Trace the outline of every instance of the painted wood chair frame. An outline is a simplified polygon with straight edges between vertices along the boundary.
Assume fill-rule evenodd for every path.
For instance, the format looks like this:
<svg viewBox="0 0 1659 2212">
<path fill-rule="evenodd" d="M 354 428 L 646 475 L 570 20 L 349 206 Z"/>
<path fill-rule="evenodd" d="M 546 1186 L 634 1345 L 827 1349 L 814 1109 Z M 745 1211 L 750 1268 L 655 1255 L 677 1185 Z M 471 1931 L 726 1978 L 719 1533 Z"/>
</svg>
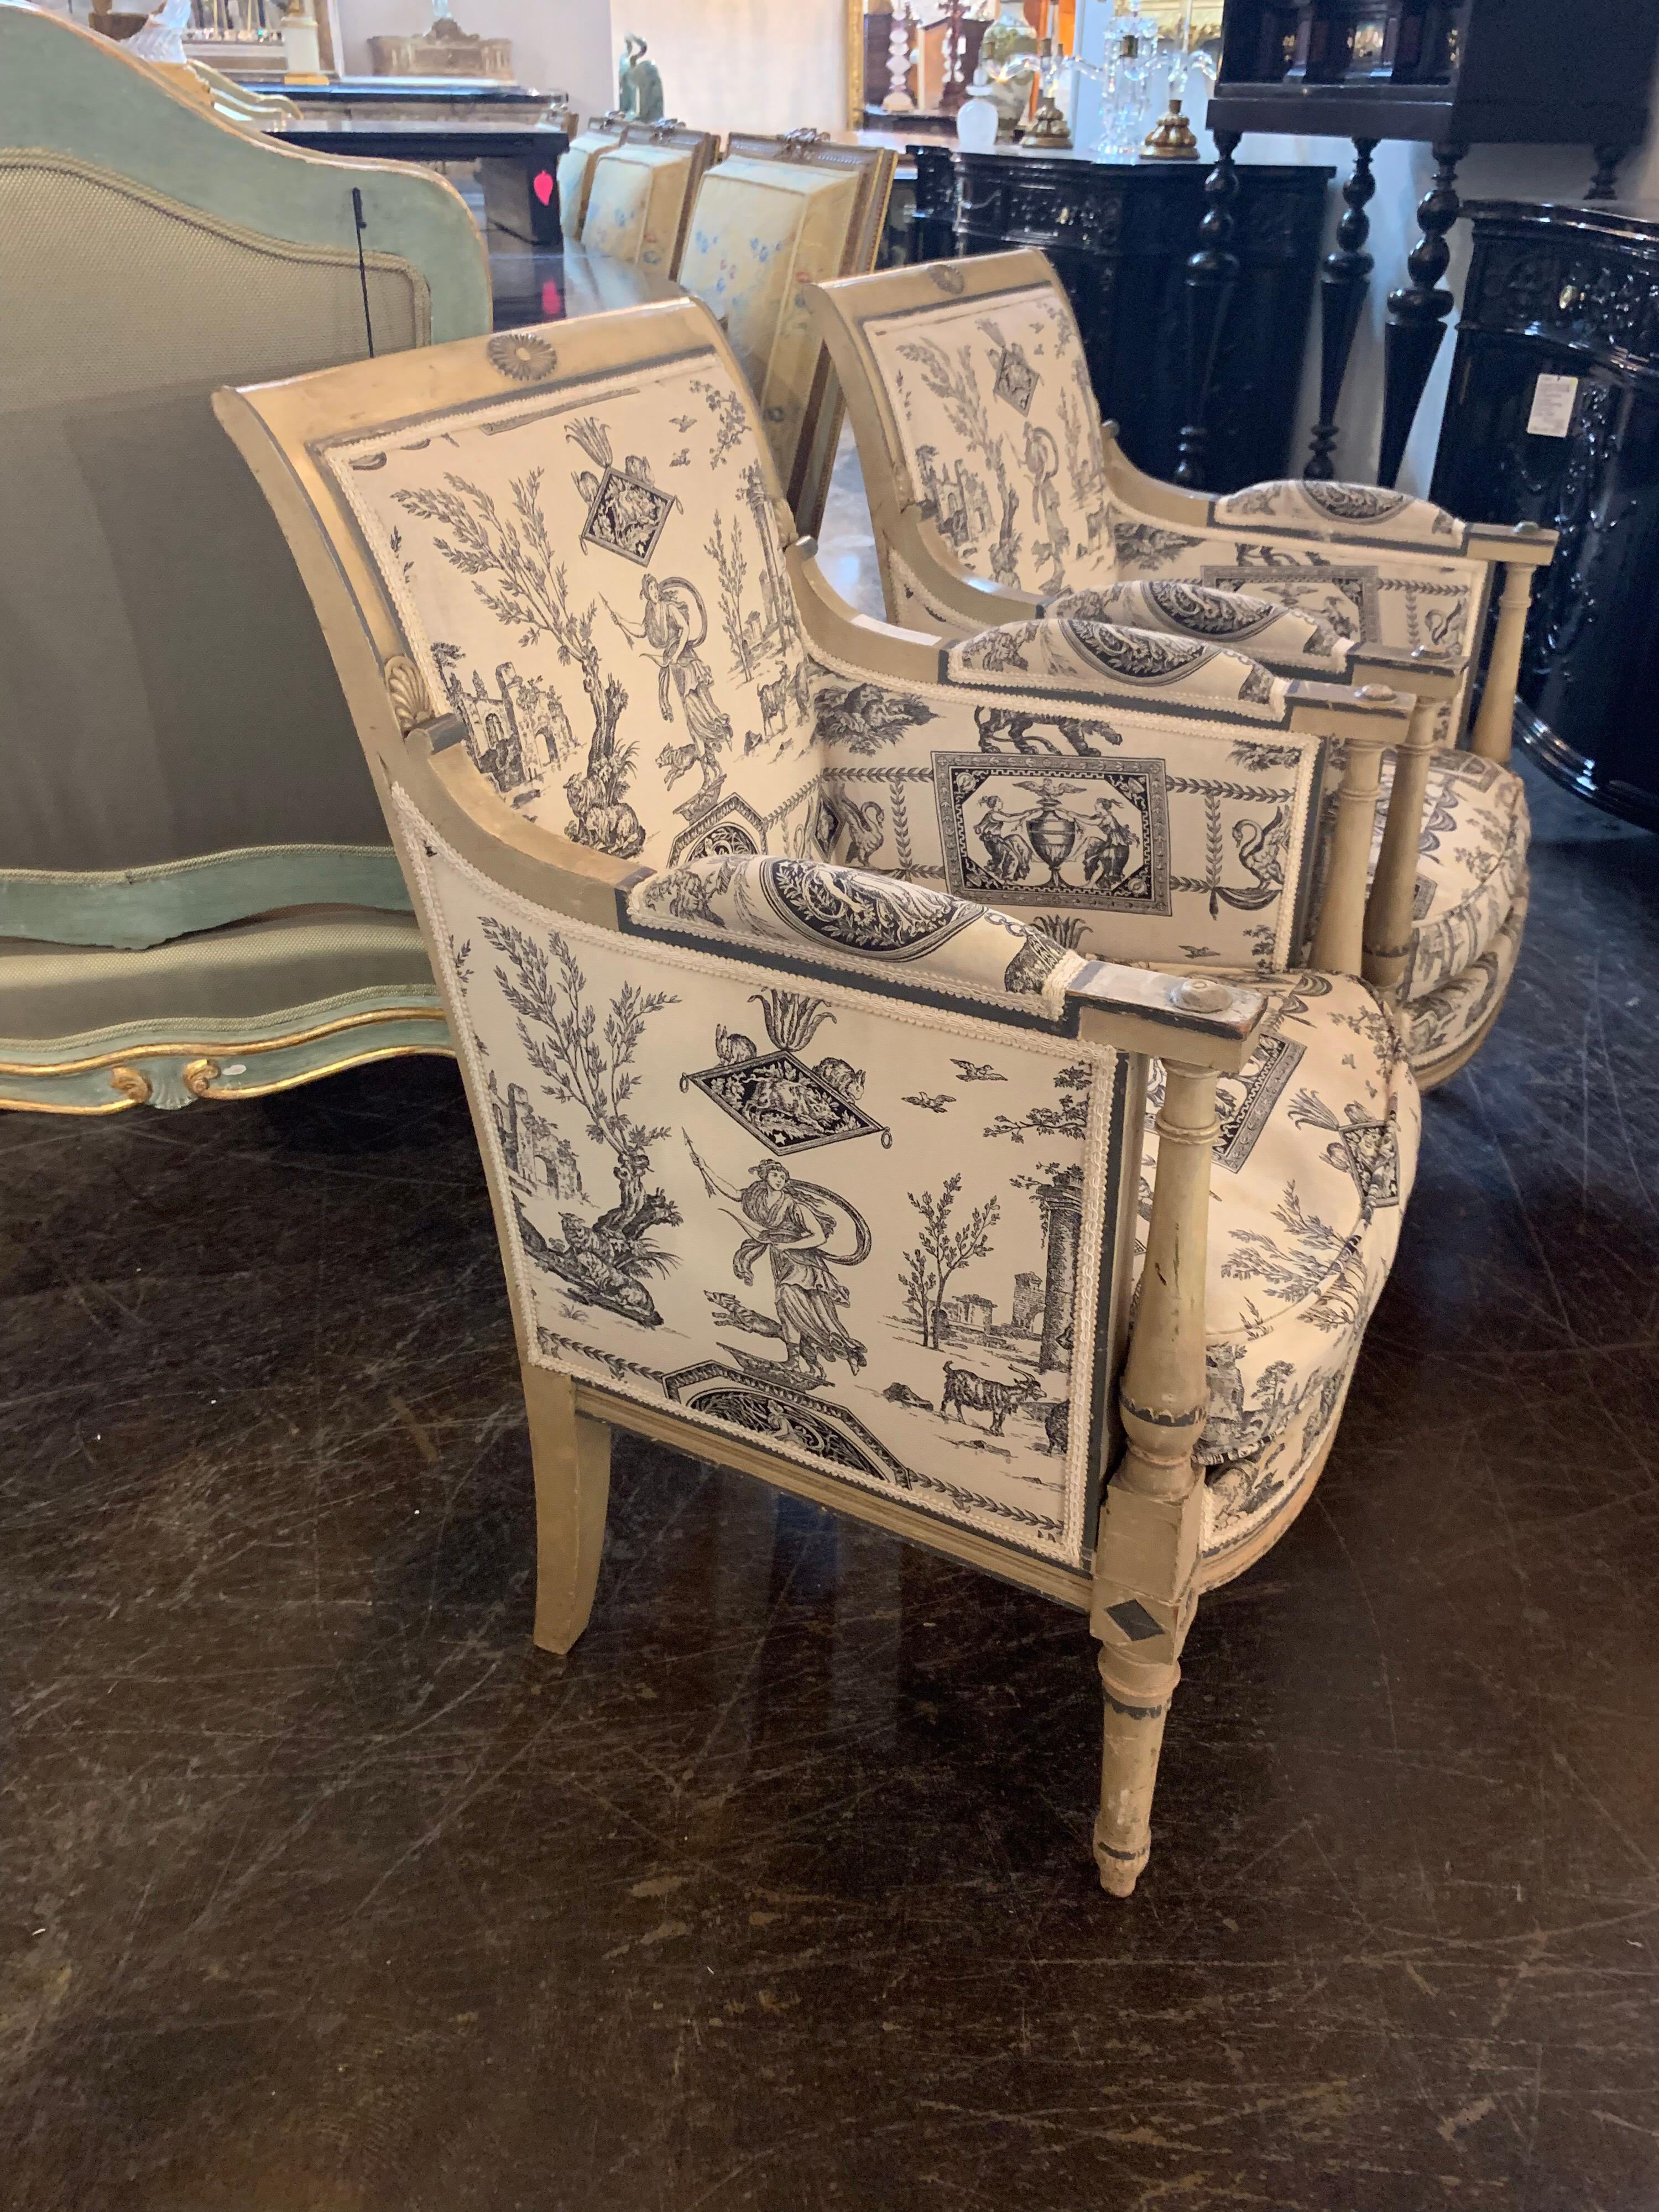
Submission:
<svg viewBox="0 0 1659 2212">
<path fill-rule="evenodd" d="M 836 143 L 827 133 L 805 129 L 772 137 L 732 131 L 727 138 L 724 157 L 780 161 L 822 170 L 851 172 L 859 179 L 858 197 L 839 273 L 845 277 L 869 272 L 875 267 L 885 228 L 896 155 L 891 149 Z M 779 472 L 801 535 L 815 536 L 821 525 L 846 408 L 826 350 L 822 347 L 792 469 Z"/>
<path fill-rule="evenodd" d="M 1019 619 L 1048 604 L 1042 597 L 968 574 L 931 521 L 921 486 L 913 483 L 899 430 L 862 327 L 865 319 L 939 307 L 942 300 L 986 299 L 1042 285 L 1051 289 L 1071 318 L 1069 300 L 1047 256 L 1034 248 L 884 271 L 812 289 L 808 297 L 842 378 L 865 472 L 887 604 L 896 620 L 901 597 L 890 568 L 894 552 L 916 573 L 944 617 L 957 626 Z M 1463 529 L 1457 556 L 1480 570 L 1474 635 L 1484 632 L 1493 592 L 1501 586 L 1484 690 L 1472 733 L 1472 748 L 1484 757 L 1507 762 L 1511 747 L 1516 684 L 1534 576 L 1553 558 L 1554 535 L 1529 524 L 1512 529 L 1477 525 Z M 1139 514 L 1201 532 L 1214 530 L 1212 497 L 1162 483 L 1136 468 L 1121 451 L 1114 423 L 1102 422 L 1109 491 L 1119 502 Z M 1325 550 L 1333 544 L 1361 546 L 1384 568 L 1402 553 L 1433 551 L 1367 537 L 1362 526 L 1340 537 L 1310 538 L 1255 524 L 1249 533 Z M 1389 681 L 1408 690 L 1416 659 L 1368 646 L 1354 652 L 1350 681 Z"/>
<path fill-rule="evenodd" d="M 507 1268 L 530 1426 L 538 1512 L 537 1644 L 565 1653 L 583 1632 L 594 1601 L 608 1500 L 610 1431 L 617 1426 L 763 1480 L 1042 1592 L 1089 1615 L 1106 1696 L 1102 1794 L 1094 1851 L 1103 1887 L 1127 1896 L 1147 1859 L 1155 1769 L 1181 1651 L 1200 1590 L 1239 1571 L 1281 1533 L 1284 1519 L 1206 1570 L 1199 1546 L 1205 1486 L 1194 1452 L 1207 1401 L 1204 1300 L 1218 1079 L 1247 1061 L 1262 1012 L 1258 993 L 1223 981 L 1088 962 L 1072 975 L 1066 1003 L 1078 1037 L 1126 1056 L 1126 1113 L 1136 1118 L 1154 1057 L 1167 1069 L 1146 1263 L 1132 1323 L 1125 1267 L 1116 1267 L 1097 1342 L 1111 1386 L 1090 1449 L 1103 1496 L 1092 1560 L 1073 1570 L 930 1516 L 902 1498 L 832 1480 L 762 1443 L 714 1433 L 678 1413 L 558 1367 L 542 1342 L 512 1265 Z M 625 932 L 644 871 L 542 828 L 502 801 L 473 769 L 457 717 L 436 711 L 383 575 L 326 457 L 329 450 L 504 401 L 501 373 L 486 345 L 474 342 L 217 397 L 215 406 L 279 519 L 328 641 L 390 823 L 405 805 L 464 868 L 540 914 L 605 933 Z M 544 368 L 551 413 L 567 413 L 595 381 L 711 358 L 743 394 L 742 372 L 707 310 L 688 300 L 565 326 Z M 939 653 L 920 637 L 848 620 L 809 586 L 806 564 L 750 404 L 750 430 L 810 643 L 855 653 L 896 684 L 939 677 Z M 1374 752 L 1401 730 L 1409 707 L 1307 685 L 1298 709 L 1352 735 L 1351 755 Z M 1121 1259 L 1134 1238 L 1135 1178 L 1128 1176 L 1108 1215 L 1111 1246 Z M 504 1255 L 513 1249 L 513 1196 L 491 1164 L 490 1194 Z M 491 1105 L 465 1054 L 461 1066 L 488 1163 Z M 1350 894 L 1340 915 L 1348 957 L 1357 959 L 1360 901 Z M 773 973 L 821 975 L 807 955 L 766 963 Z M 908 1002 L 901 970 L 878 988 L 884 1004 Z M 447 975 L 431 915 L 416 898 L 439 974 Z"/>
<path fill-rule="evenodd" d="M 1045 288 L 1071 321 L 1070 303 L 1046 255 L 1030 249 L 880 272 L 805 290 L 842 386 L 858 445 L 888 610 L 894 621 L 922 622 L 944 636 L 1064 609 L 1068 594 L 1045 597 L 969 574 L 940 531 L 922 485 L 915 479 L 894 410 L 864 328 L 866 321 Z M 1435 748 L 1470 715 L 1473 665 L 1456 655 L 1360 641 L 1344 648 L 1343 679 L 1354 685 L 1384 684 L 1412 694 L 1419 705 L 1395 768 L 1365 973 L 1382 988 L 1396 993 L 1411 964 L 1413 933 L 1408 914 L 1401 925 L 1396 877 L 1417 848 Z M 1498 593 L 1486 683 L 1470 736 L 1470 750 L 1502 768 L 1509 757 L 1516 678 L 1534 574 L 1553 557 L 1553 535 L 1529 525 L 1516 530 L 1459 526 L 1459 561 L 1473 569 L 1473 635 L 1481 636 Z M 1213 535 L 1212 499 L 1156 483 L 1127 461 L 1109 423 L 1102 425 L 1109 495 L 1139 515 Z M 1366 565 L 1386 574 L 1427 551 L 1364 537 L 1311 538 L 1255 525 L 1255 536 L 1310 550 L 1326 563 L 1340 557 L 1343 545 L 1364 549 Z M 1479 1027 L 1448 1053 L 1418 1055 L 1419 1080 L 1426 1088 L 1447 1080 L 1479 1048 L 1502 1006 L 1498 990 Z M 1297 661 L 1278 659 L 1268 646 L 1247 647 L 1278 674 L 1295 674 Z M 1254 597 L 1272 600 L 1271 573 Z"/>
<path fill-rule="evenodd" d="M 100 36 L 30 8 L 0 6 L 0 194 L 53 222 L 72 198 L 89 252 L 100 250 L 90 207 L 148 228 L 153 260 L 132 272 L 134 313 L 153 301 L 172 253 L 228 256 L 249 285 L 270 283 L 281 311 L 249 311 L 245 352 L 216 339 L 213 288 L 178 276 L 179 321 L 142 325 L 122 343 L 118 298 L 91 294 L 101 335 L 88 343 L 82 305 L 52 295 L 65 277 L 57 247 L 33 295 L 22 292 L 34 213 L 5 227 L 0 403 L 11 416 L 7 481 L 36 483 L 67 440 L 83 457 L 64 465 L 82 507 L 55 531 L 53 505 L 5 518 L 18 558 L 0 614 L 6 641 L 0 798 L 0 1106 L 92 1115 L 270 1092 L 374 1057 L 450 1048 L 441 1008 L 320 639 L 264 508 L 238 469 L 222 469 L 207 395 L 227 373 L 269 374 L 307 361 L 292 333 L 325 324 L 308 358 L 348 358 L 368 347 L 364 297 L 381 312 L 383 347 L 405 322 L 416 343 L 490 329 L 488 262 L 465 204 L 447 182 L 406 165 L 343 161 L 282 147 L 216 113 L 199 78 L 181 86 Z M 158 595 L 151 579 L 194 570 L 195 548 L 175 518 L 198 511 L 214 518 L 201 572 L 248 617 L 244 658 L 234 635 L 201 636 L 202 608 L 183 587 Z M 40 580 L 72 568 L 87 580 L 94 635 L 68 642 L 69 601 L 42 607 Z M 197 410 L 207 451 L 156 492 Z M 329 750 L 331 720 L 349 750 Z"/>
</svg>

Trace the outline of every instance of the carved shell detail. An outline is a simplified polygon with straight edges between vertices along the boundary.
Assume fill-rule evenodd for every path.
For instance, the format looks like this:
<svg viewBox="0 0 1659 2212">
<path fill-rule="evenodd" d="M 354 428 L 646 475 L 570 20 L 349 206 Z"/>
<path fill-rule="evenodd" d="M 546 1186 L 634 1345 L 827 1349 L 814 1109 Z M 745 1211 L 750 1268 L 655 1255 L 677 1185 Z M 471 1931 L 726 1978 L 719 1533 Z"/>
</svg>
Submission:
<svg viewBox="0 0 1659 2212">
<path fill-rule="evenodd" d="M 406 737 L 413 728 L 432 719 L 432 708 L 425 680 L 416 665 L 406 657 L 394 656 L 385 664 L 384 675 L 389 698 L 401 732 Z"/>
</svg>

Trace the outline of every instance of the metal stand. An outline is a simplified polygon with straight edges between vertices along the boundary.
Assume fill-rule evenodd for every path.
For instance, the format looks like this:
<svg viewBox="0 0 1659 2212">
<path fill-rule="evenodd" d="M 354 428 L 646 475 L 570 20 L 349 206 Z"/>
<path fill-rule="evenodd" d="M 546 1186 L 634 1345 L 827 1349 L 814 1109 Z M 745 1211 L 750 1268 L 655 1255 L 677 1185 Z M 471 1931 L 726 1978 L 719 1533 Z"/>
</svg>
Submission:
<svg viewBox="0 0 1659 2212">
<path fill-rule="evenodd" d="M 1341 189 L 1346 209 L 1338 226 L 1336 246 L 1323 262 L 1321 276 L 1321 375 L 1319 418 L 1312 431 L 1310 457 L 1304 472 L 1306 478 L 1328 482 L 1334 477 L 1334 453 L 1339 433 L 1335 418 L 1360 316 L 1375 264 L 1373 256 L 1364 250 L 1370 223 L 1365 210 L 1377 189 L 1370 161 L 1378 142 L 1369 137 L 1354 139 L 1356 166 Z"/>
<path fill-rule="evenodd" d="M 1204 489 L 1209 436 L 1208 406 L 1223 329 L 1242 264 L 1231 246 L 1237 224 L 1231 205 L 1241 190 L 1233 156 L 1243 134 L 1221 129 L 1214 133 L 1218 158 L 1204 181 L 1206 210 L 1200 227 L 1202 246 L 1188 259 L 1185 275 L 1187 360 L 1187 418 L 1179 434 L 1176 482 L 1188 489 Z"/>
<path fill-rule="evenodd" d="M 1454 307 L 1453 295 L 1439 286 L 1450 258 L 1446 238 L 1462 210 L 1455 181 L 1457 167 L 1469 150 L 1467 143 L 1438 143 L 1432 149 L 1437 166 L 1434 182 L 1416 210 L 1423 234 L 1407 260 L 1412 283 L 1389 295 L 1390 321 L 1385 333 L 1385 385 L 1378 482 L 1388 488 L 1395 484 L 1420 401 L 1444 334 L 1444 319 Z"/>
</svg>

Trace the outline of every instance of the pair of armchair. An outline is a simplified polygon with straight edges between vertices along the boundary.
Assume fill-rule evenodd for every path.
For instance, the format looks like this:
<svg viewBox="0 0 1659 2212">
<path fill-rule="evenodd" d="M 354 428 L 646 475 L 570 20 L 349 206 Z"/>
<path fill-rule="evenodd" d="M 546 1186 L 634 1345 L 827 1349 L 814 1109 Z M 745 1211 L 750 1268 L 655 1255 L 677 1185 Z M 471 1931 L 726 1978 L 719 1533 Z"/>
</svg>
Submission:
<svg viewBox="0 0 1659 2212">
<path fill-rule="evenodd" d="M 603 1542 L 612 1424 L 744 1470 L 1036 1589 L 1089 1615 L 1106 1696 L 1097 1864 L 1106 1888 L 1127 1895 L 1146 1861 L 1158 1752 L 1195 1603 L 1275 1542 L 1304 1502 L 1329 1452 L 1367 1320 L 1389 1272 L 1416 1164 L 1419 1097 L 1395 1022 L 1361 974 L 1367 854 L 1382 753 L 1407 741 L 1416 707 L 1400 691 L 1285 678 L 1233 651 L 1083 617 L 1034 617 L 949 646 L 851 618 L 815 585 L 742 368 L 708 310 L 690 300 L 220 395 L 215 404 L 280 520 L 330 641 L 441 987 L 489 1176 L 529 1412 L 538 1516 L 538 1643 L 568 1651 L 590 1617 Z M 1378 875 L 1409 911 L 1411 859 L 1395 842 Z M 516 715 L 511 778 L 498 725 Z"/>
<path fill-rule="evenodd" d="M 843 280 L 807 290 L 808 306 L 850 404 L 890 619 L 948 640 L 1018 619 L 1109 618 L 1202 645 L 1226 641 L 1279 672 L 1395 684 L 1419 701 L 1407 740 L 1385 764 L 1372 847 L 1380 867 L 1386 836 L 1417 849 L 1412 911 L 1403 928 L 1387 918 L 1390 891 L 1375 896 L 1364 971 L 1398 1004 L 1419 1084 L 1431 1088 L 1465 1064 L 1496 1019 L 1518 954 L 1527 903 L 1527 811 L 1522 782 L 1508 766 L 1516 678 L 1533 577 L 1555 550 L 1552 532 L 1473 527 L 1423 501 L 1372 487 L 1285 481 L 1213 499 L 1159 483 L 1133 468 L 1099 417 L 1084 348 L 1066 295 L 1042 254 L 1019 252 Z M 1492 645 L 1477 714 L 1474 684 L 1494 599 Z"/>
<path fill-rule="evenodd" d="M 270 515 L 211 417 L 212 389 L 489 331 L 491 290 L 477 228 L 453 188 L 415 167 L 346 162 L 282 148 L 219 116 L 195 90 L 58 15 L 0 4 L 0 1106 L 93 1115 L 259 1093 L 392 1052 L 450 1049 L 438 994 L 329 657 Z"/>
<path fill-rule="evenodd" d="M 659 269 L 708 306 L 727 332 L 760 409 L 764 434 L 797 523 L 809 535 L 820 525 L 843 416 L 840 392 L 805 302 L 809 284 L 871 270 L 879 251 L 896 157 L 889 149 L 833 144 L 823 132 L 800 130 L 777 138 L 732 132 L 720 161 L 711 161 L 715 142 L 672 125 L 641 126 L 608 118 L 577 138 L 560 162 L 561 218 L 567 240 L 611 258 Z"/>
<path fill-rule="evenodd" d="M 644 124 L 614 116 L 594 120 L 572 141 L 556 167 L 561 228 L 566 243 L 672 278 L 679 270 L 690 216 L 700 182 L 719 153 L 717 136 L 689 129 L 673 119 Z"/>
</svg>

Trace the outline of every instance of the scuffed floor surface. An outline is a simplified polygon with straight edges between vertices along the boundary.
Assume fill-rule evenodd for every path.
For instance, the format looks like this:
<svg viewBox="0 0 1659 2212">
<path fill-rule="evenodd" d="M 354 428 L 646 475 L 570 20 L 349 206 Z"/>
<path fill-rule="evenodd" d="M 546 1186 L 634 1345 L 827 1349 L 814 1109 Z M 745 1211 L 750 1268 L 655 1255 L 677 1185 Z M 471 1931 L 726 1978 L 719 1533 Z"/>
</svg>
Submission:
<svg viewBox="0 0 1659 2212">
<path fill-rule="evenodd" d="M 267 1103 L 87 1122 L 0 1116 L 4 1426 L 0 1644 L 7 1699 L 0 2199 L 33 2212 L 1078 2212 L 1082 2206 L 1644 2212 L 1659 2203 L 1659 841 L 1619 829 L 1534 780 L 1538 894 L 1511 1006 L 1480 1060 L 1430 1103 L 1424 1173 L 1328 1474 L 1300 1523 L 1259 1569 L 1200 1608 L 1167 1743 L 1152 1870 L 1127 1907 L 1100 1895 L 1088 1856 L 1099 1716 L 1091 1645 L 1079 1619 L 739 1480 L 623 1441 L 595 1624 L 568 1661 L 531 1650 L 531 1491 L 507 1311 L 479 1168 L 450 1066 L 400 1061 Z"/>
</svg>

